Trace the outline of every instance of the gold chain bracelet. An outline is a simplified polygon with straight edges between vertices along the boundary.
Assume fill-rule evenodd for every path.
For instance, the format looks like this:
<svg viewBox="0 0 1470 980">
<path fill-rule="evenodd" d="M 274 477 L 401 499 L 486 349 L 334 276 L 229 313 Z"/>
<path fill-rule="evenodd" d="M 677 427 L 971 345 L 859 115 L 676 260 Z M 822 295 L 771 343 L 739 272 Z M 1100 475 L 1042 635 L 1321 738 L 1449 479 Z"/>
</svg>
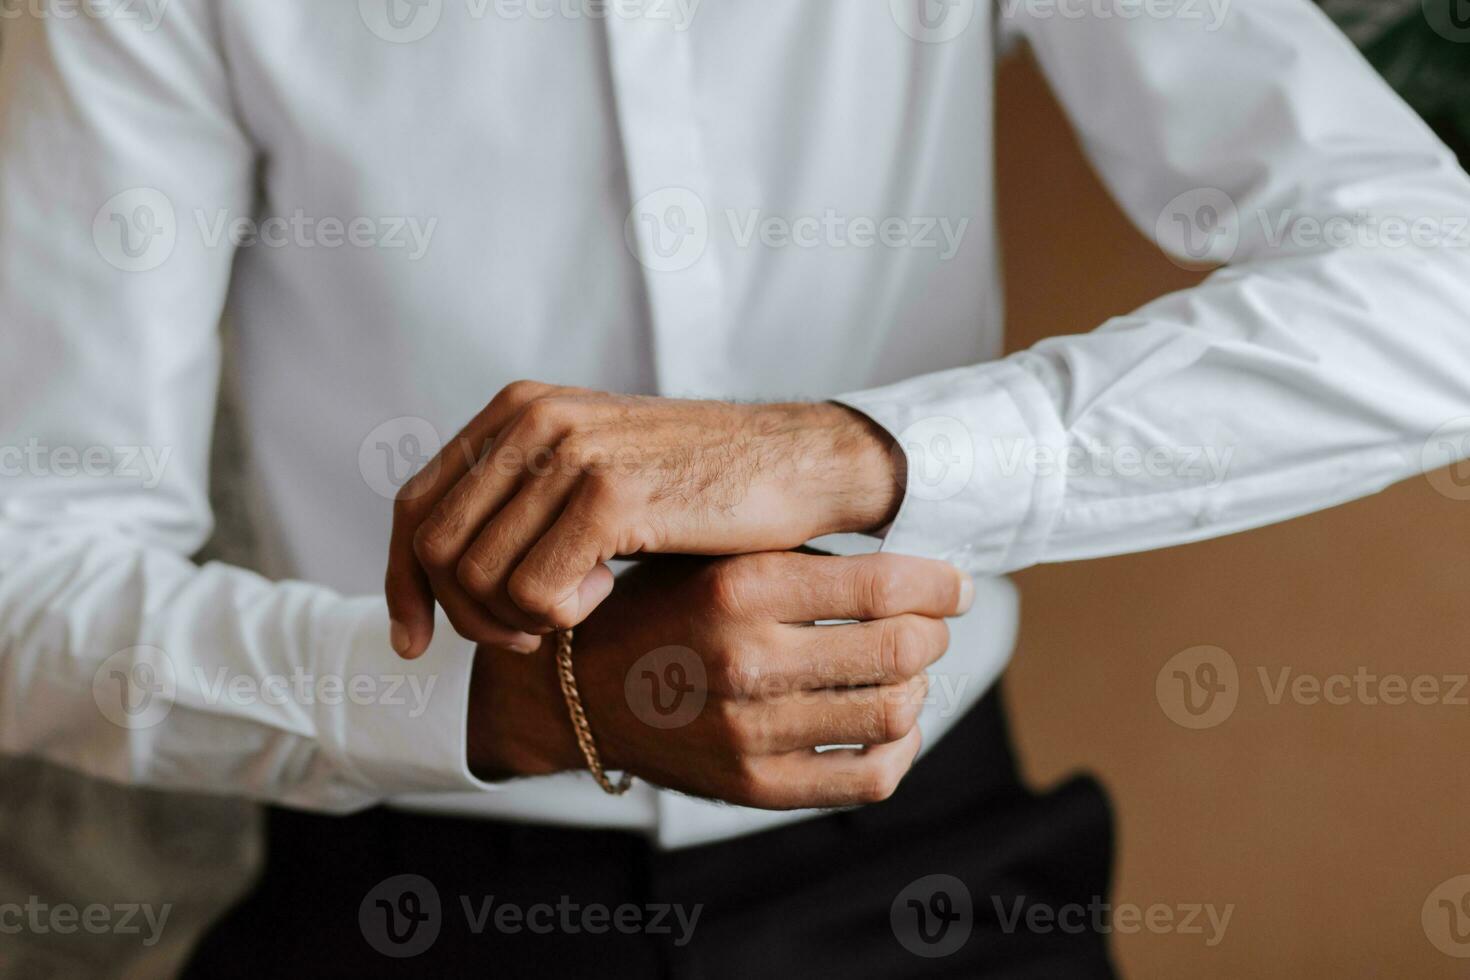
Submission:
<svg viewBox="0 0 1470 980">
<path fill-rule="evenodd" d="M 605 792 L 612 795 L 622 795 L 632 787 L 633 777 L 625 772 L 618 784 L 614 784 L 608 777 L 595 743 L 576 683 L 572 660 L 573 630 L 558 631 L 557 642 L 557 667 L 561 689 L 568 708 L 576 737 L 589 770 Z"/>
</svg>

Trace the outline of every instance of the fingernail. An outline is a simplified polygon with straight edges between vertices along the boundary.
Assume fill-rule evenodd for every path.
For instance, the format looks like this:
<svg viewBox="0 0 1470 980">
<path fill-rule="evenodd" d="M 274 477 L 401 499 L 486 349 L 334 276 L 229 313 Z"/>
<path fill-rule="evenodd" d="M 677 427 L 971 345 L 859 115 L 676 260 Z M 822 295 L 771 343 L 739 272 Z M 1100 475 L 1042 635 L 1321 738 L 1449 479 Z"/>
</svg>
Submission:
<svg viewBox="0 0 1470 980">
<path fill-rule="evenodd" d="M 957 609 L 955 615 L 960 616 L 968 612 L 973 604 L 975 593 L 975 585 L 973 579 L 964 573 L 960 573 L 961 585 Z"/>
<path fill-rule="evenodd" d="M 530 636 L 512 642 L 507 648 L 511 651 L 527 655 L 537 652 L 541 646 L 541 642 L 538 638 L 528 637 Z"/>
<path fill-rule="evenodd" d="M 405 625 L 395 620 L 390 620 L 390 643 L 395 652 L 401 656 L 406 655 L 410 647 L 411 639 L 409 631 Z"/>
</svg>

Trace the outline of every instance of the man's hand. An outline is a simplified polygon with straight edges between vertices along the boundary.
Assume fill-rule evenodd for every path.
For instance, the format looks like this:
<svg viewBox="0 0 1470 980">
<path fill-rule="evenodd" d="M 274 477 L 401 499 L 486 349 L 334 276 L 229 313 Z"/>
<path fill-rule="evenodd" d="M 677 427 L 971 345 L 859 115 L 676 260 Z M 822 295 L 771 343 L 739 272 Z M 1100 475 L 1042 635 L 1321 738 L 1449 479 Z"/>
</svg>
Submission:
<svg viewBox="0 0 1470 980">
<path fill-rule="evenodd" d="M 600 753 L 608 769 L 627 771 L 657 785 L 708 798 L 767 809 L 840 806 L 881 800 L 889 796 L 912 763 L 921 743 L 916 721 L 928 688 L 925 671 L 948 647 L 948 629 L 942 617 L 963 613 L 974 597 L 971 580 L 943 562 L 882 554 L 848 558 L 768 553 L 719 559 L 661 558 L 646 561 L 621 578 L 611 598 L 576 631 L 574 652 L 578 685 Z M 585 769 L 557 681 L 552 643 L 534 657 L 511 657 L 490 648 L 478 653 L 472 686 L 469 743 L 472 769 L 487 779 Z M 814 626 L 813 620 L 856 619 L 855 624 Z M 864 749 L 813 750 L 826 745 L 863 745 Z"/>
<path fill-rule="evenodd" d="M 615 395 L 522 382 L 507 387 L 419 474 L 403 487 L 396 506 L 386 586 L 395 649 L 407 658 L 421 655 L 432 637 L 435 596 L 460 634 L 479 643 L 530 650 L 535 637 L 582 622 L 613 588 L 607 559 L 641 553 L 720 555 L 790 549 L 822 534 L 871 530 L 890 521 L 902 498 L 902 468 L 890 438 L 866 417 L 836 404 L 740 404 Z"/>
</svg>

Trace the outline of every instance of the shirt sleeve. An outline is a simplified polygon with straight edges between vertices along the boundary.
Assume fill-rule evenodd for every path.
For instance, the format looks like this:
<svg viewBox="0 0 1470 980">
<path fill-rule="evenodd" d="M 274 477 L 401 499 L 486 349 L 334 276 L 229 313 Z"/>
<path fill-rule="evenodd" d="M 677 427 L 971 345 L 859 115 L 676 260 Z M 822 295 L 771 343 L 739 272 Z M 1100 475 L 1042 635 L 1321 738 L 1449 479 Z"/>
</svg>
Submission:
<svg viewBox="0 0 1470 980">
<path fill-rule="evenodd" d="M 1372 493 L 1396 481 L 1470 455 L 1470 181 L 1445 147 L 1307 0 L 1232 0 L 1215 20 L 1211 5 L 1141 5 L 1127 18 L 1082 5 L 998 4 L 1002 40 L 1027 40 L 1107 186 L 1133 222 L 1182 264 L 1221 268 L 1198 287 L 1159 299 L 1088 334 L 1053 338 L 1002 360 L 921 377 L 839 399 L 882 424 L 905 447 L 909 490 L 884 547 L 949 560 L 977 574 L 1006 573 L 1038 562 L 1079 559 L 1169 546 L 1268 524 Z"/>
<path fill-rule="evenodd" d="M 220 362 L 219 323 L 234 251 L 204 232 L 215 214 L 250 215 L 255 165 L 252 143 L 236 122 L 210 3 L 166 4 L 160 18 L 31 12 L 6 20 L 0 70 L 0 551 L 0 753 L 38 756 L 107 780 L 260 798 L 310 808 L 348 811 L 398 793 L 482 789 L 466 768 L 464 734 L 472 650 L 444 627 L 430 655 L 410 665 L 392 655 L 382 599 L 352 598 L 306 583 L 275 583 L 240 568 L 189 561 L 212 528 L 206 481 Z"/>
</svg>

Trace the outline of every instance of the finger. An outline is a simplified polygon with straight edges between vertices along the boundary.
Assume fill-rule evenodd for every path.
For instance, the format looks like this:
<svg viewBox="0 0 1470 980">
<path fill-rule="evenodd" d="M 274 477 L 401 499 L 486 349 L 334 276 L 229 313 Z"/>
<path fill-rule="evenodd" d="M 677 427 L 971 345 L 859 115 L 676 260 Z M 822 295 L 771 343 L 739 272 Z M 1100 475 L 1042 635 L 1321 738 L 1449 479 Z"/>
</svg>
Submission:
<svg viewBox="0 0 1470 980">
<path fill-rule="evenodd" d="M 604 505 L 601 493 L 582 490 L 572 493 L 571 501 L 546 533 L 537 540 L 513 572 L 508 583 L 508 594 L 517 607 L 535 619 L 559 629 L 569 629 L 581 623 L 608 594 L 592 586 L 589 579 L 593 571 L 619 552 L 618 537 L 626 523 L 617 516 L 617 507 Z"/>
<path fill-rule="evenodd" d="M 500 622 L 479 602 L 467 594 L 454 576 L 445 576 L 433 589 L 451 624 L 460 636 L 479 645 L 489 646 L 527 654 L 536 652 L 541 646 L 542 638 L 517 629 Z"/>
<path fill-rule="evenodd" d="M 525 486 L 537 478 L 553 475 L 540 469 L 552 464 L 552 457 L 546 454 L 558 434 L 538 423 L 527 422 L 528 413 L 514 416 L 493 438 L 494 445 L 481 452 L 480 457 L 442 496 L 422 524 L 422 534 L 427 535 L 432 553 L 457 561 L 501 509 Z"/>
<path fill-rule="evenodd" d="M 518 382 L 506 387 L 447 445 L 400 490 L 395 505 L 385 589 L 392 624 L 390 634 L 395 651 L 410 660 L 422 655 L 432 638 L 434 601 L 427 576 L 420 569 L 414 546 L 419 528 L 443 498 L 479 460 L 483 446 L 529 402 L 558 390 L 553 386 L 532 382 Z"/>
<path fill-rule="evenodd" d="M 385 577 L 385 592 L 390 620 L 390 643 L 397 654 L 406 659 L 417 659 L 427 650 L 434 633 L 434 595 L 427 575 L 413 555 L 412 532 L 407 525 L 395 520 L 390 541 L 390 558 Z M 394 559 L 405 554 L 408 560 Z"/>
<path fill-rule="evenodd" d="M 764 673 L 780 675 L 791 689 L 900 684 L 922 673 L 946 653 L 951 633 L 944 619 L 908 613 L 890 618 L 838 625 L 783 627 L 790 641 L 761 666 Z"/>
<path fill-rule="evenodd" d="M 929 688 L 927 677 L 921 674 L 900 684 L 860 688 L 793 691 L 773 700 L 734 703 L 728 709 L 725 722 L 730 726 L 730 736 L 743 755 L 771 755 L 831 745 L 881 745 L 904 739 L 916 726 Z"/>
<path fill-rule="evenodd" d="M 845 557 L 816 556 L 786 553 L 770 553 L 736 560 L 732 565 L 744 607 L 759 608 L 783 622 L 802 623 L 826 620 L 874 620 L 910 613 L 938 617 L 962 615 L 970 607 L 975 592 L 972 579 L 944 561 L 885 553 Z"/>
<path fill-rule="evenodd" d="M 754 759 L 749 762 L 750 775 L 742 796 L 747 806 L 776 810 L 848 806 L 880 802 L 891 796 L 911 767 L 922 744 L 921 731 L 916 727 L 899 741 L 859 749 L 836 749 L 820 752 L 808 750 Z"/>
<path fill-rule="evenodd" d="M 486 526 L 465 551 L 457 566 L 457 578 L 466 593 L 483 605 L 493 617 L 505 624 L 529 633 L 544 634 L 552 631 L 555 627 L 525 612 L 511 598 L 507 589 L 509 577 L 533 546 L 555 522 L 564 508 L 574 477 L 558 474 L 524 486 Z"/>
</svg>

